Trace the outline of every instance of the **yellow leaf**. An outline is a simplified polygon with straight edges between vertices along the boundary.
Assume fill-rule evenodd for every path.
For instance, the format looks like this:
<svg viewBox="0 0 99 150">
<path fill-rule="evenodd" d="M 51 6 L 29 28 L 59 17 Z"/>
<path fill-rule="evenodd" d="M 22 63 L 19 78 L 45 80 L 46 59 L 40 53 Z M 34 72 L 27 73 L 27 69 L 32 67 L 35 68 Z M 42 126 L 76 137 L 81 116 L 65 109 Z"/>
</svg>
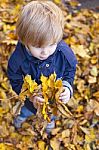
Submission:
<svg viewBox="0 0 99 150">
<path fill-rule="evenodd" d="M 30 92 L 27 90 L 25 91 L 20 93 L 19 95 L 19 99 L 23 101 L 26 99 L 26 96 L 30 97 L 28 96 L 30 96 Z"/>
<path fill-rule="evenodd" d="M 48 85 L 50 88 L 54 88 L 54 81 L 49 78 L 48 81 Z"/>
<path fill-rule="evenodd" d="M 99 98 L 99 91 L 98 91 L 94 93 L 93 92 L 93 96 L 97 98 Z"/>
<path fill-rule="evenodd" d="M 49 79 L 54 82 L 56 81 L 56 73 L 55 72 L 49 76 Z"/>
<path fill-rule="evenodd" d="M 76 7 L 78 4 L 78 2 L 74 0 L 75 1 L 71 1 L 69 2 L 71 6 Z"/>
<path fill-rule="evenodd" d="M 1 115 L 8 112 L 9 110 L 9 108 L 3 109 L 1 106 L 0 108 L 0 115 Z"/>
<path fill-rule="evenodd" d="M 54 90 L 53 92 L 51 88 L 50 88 L 45 91 L 48 97 L 48 99 L 52 99 L 53 98 L 53 94 Z"/>
<path fill-rule="evenodd" d="M 84 86 L 85 82 L 84 80 L 80 80 L 78 83 L 77 88 L 80 93 L 82 93 L 85 89 L 85 84 Z"/>
<path fill-rule="evenodd" d="M 38 142 L 38 146 L 39 150 L 45 150 L 45 142 L 43 141 L 38 141 L 37 144 Z"/>
<path fill-rule="evenodd" d="M 4 90 L 0 88 L 0 98 L 4 99 L 8 99 L 7 98 L 6 94 Z"/>
<path fill-rule="evenodd" d="M 42 74 L 40 79 L 42 83 L 46 83 L 48 78 Z"/>
<path fill-rule="evenodd" d="M 4 89 L 8 90 L 8 86 L 6 82 L 2 82 L 1 85 Z"/>
<path fill-rule="evenodd" d="M 60 100 L 59 102 L 63 108 L 68 114 L 72 116 L 73 115 L 69 110 L 65 104 L 63 104 Z"/>
<path fill-rule="evenodd" d="M 68 129 L 64 130 L 62 132 L 62 139 L 70 136 L 70 130 Z"/>
<path fill-rule="evenodd" d="M 42 114 L 46 114 L 46 104 L 44 103 L 43 107 Z"/>
<path fill-rule="evenodd" d="M 59 101 L 59 97 L 63 90 L 63 87 L 62 87 L 55 93 L 55 97 L 56 101 Z"/>
<path fill-rule="evenodd" d="M 59 111 L 65 116 L 69 118 L 72 116 L 61 106 L 63 105 L 58 104 L 57 106 Z"/>
<path fill-rule="evenodd" d="M 37 89 L 37 83 L 34 81 L 32 79 L 30 75 L 26 75 L 25 78 L 25 82 L 28 83 L 29 87 L 28 87 L 31 93 L 33 93 L 34 90 Z M 26 84 L 25 83 L 25 85 L 26 85 Z"/>
<path fill-rule="evenodd" d="M 85 49 L 83 45 L 72 45 L 71 47 L 74 51 L 74 53 L 79 55 L 80 57 L 85 58 L 90 58 L 90 56 L 88 54 L 88 49 Z"/>
<path fill-rule="evenodd" d="M 4 143 L 0 143 L 0 150 L 6 150 L 6 145 Z"/>
<path fill-rule="evenodd" d="M 53 108 L 52 107 L 52 111 L 53 115 L 57 116 L 57 106 Z"/>
<path fill-rule="evenodd" d="M 51 133 L 52 135 L 56 135 L 61 129 L 59 126 L 58 128 L 54 128 Z"/>
<path fill-rule="evenodd" d="M 93 66 L 90 72 L 91 75 L 96 77 L 98 75 L 98 71 L 96 66 Z"/>
<path fill-rule="evenodd" d="M 99 116 L 99 102 L 98 102 L 94 100 L 90 100 L 89 104 L 92 108 L 97 116 Z"/>
<path fill-rule="evenodd" d="M 60 140 L 59 142 L 56 138 L 52 138 L 50 141 L 50 144 L 53 149 L 54 150 L 60 150 Z"/>
<path fill-rule="evenodd" d="M 61 0 L 55 0 L 53 1 L 57 4 L 60 4 L 61 2 Z"/>
<path fill-rule="evenodd" d="M 37 83 L 34 81 L 32 81 L 30 85 L 30 91 L 32 94 L 34 90 L 37 89 Z"/>
<path fill-rule="evenodd" d="M 45 150 L 49 150 L 49 146 L 47 145 Z"/>
<path fill-rule="evenodd" d="M 10 139 L 11 138 L 15 139 L 20 137 L 21 138 L 18 133 L 14 132 L 13 131 L 10 135 Z"/>
<path fill-rule="evenodd" d="M 80 126 L 80 128 L 85 134 L 89 134 L 90 133 L 89 129 L 84 127 Z"/>
<path fill-rule="evenodd" d="M 19 95 L 19 99 L 23 100 L 24 101 L 26 97 L 27 95 L 27 97 L 31 97 L 31 93 L 32 95 L 35 89 L 36 92 L 37 88 L 39 91 L 39 86 L 37 84 L 33 79 L 32 81 L 31 75 L 26 75 L 24 79 L 24 82 L 22 86 L 21 93 Z"/>
<path fill-rule="evenodd" d="M 89 134 L 87 134 L 85 135 L 85 139 L 87 143 L 90 143 L 96 139 L 96 138 L 95 134 L 94 129 L 91 129 Z"/>
<path fill-rule="evenodd" d="M 56 89 L 60 89 L 62 86 L 63 88 L 62 81 L 63 80 L 57 80 L 55 83 L 55 87 Z"/>
<path fill-rule="evenodd" d="M 43 92 L 46 92 L 48 88 L 48 78 L 43 75 L 42 74 L 40 79 L 42 83 L 42 88 Z"/>
<path fill-rule="evenodd" d="M 80 113 L 82 112 L 84 108 L 83 105 L 79 105 L 76 110 L 79 114 Z"/>
<path fill-rule="evenodd" d="M 91 83 L 96 83 L 97 81 L 96 77 L 90 76 L 89 74 L 88 82 Z"/>
<path fill-rule="evenodd" d="M 88 143 L 84 145 L 84 150 L 93 150 L 90 148 L 90 144 Z"/>
<path fill-rule="evenodd" d="M 91 62 L 92 64 L 96 64 L 98 60 L 97 56 L 95 55 L 91 57 Z"/>
</svg>

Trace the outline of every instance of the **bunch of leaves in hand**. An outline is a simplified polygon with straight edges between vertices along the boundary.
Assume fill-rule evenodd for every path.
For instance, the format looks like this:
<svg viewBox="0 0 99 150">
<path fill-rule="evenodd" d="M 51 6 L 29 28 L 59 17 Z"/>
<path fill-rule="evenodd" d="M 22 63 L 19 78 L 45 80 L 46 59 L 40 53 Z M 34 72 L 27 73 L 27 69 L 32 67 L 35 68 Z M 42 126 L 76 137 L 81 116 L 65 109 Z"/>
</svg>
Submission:
<svg viewBox="0 0 99 150">
<path fill-rule="evenodd" d="M 24 79 L 24 82 L 22 86 L 21 93 L 19 95 L 20 100 L 25 101 L 26 97 L 31 98 L 29 97 L 33 96 L 33 94 L 38 93 L 39 89 L 39 85 L 34 81 L 36 80 L 32 80 L 31 75 L 26 75 Z"/>
<path fill-rule="evenodd" d="M 43 107 L 42 114 L 44 115 L 44 119 L 48 119 L 46 120 L 50 121 L 50 116 L 49 118 L 50 112 L 55 115 L 57 115 L 57 105 L 59 101 L 59 96 L 62 91 L 63 91 L 62 80 L 56 80 L 56 74 L 54 74 L 56 73 L 52 74 L 48 77 L 46 77 L 42 75 L 41 77 L 42 87 L 41 85 L 42 89 L 42 94 L 45 100 Z"/>
<path fill-rule="evenodd" d="M 62 80 L 61 79 L 57 80 L 56 79 L 56 74 L 54 74 L 56 73 L 52 74 L 48 77 L 47 77 L 43 75 L 42 74 L 40 79 L 41 81 L 41 85 L 38 85 L 35 81 L 34 79 L 33 81 L 30 75 L 26 75 L 24 79 L 24 82 L 22 86 L 21 92 L 19 96 L 20 99 L 24 102 L 24 101 L 26 97 L 30 98 L 34 96 L 38 96 L 39 92 L 42 92 L 42 96 L 44 99 L 44 101 L 42 105 L 38 104 L 39 109 L 40 109 L 39 111 L 43 116 L 45 120 L 50 121 L 50 114 L 56 115 L 57 117 L 57 111 L 59 108 L 60 112 L 63 112 L 63 107 L 64 107 L 66 112 L 66 110 L 68 111 L 66 107 L 66 106 L 63 105 L 59 99 L 59 96 L 60 94 L 63 90 Z"/>
</svg>

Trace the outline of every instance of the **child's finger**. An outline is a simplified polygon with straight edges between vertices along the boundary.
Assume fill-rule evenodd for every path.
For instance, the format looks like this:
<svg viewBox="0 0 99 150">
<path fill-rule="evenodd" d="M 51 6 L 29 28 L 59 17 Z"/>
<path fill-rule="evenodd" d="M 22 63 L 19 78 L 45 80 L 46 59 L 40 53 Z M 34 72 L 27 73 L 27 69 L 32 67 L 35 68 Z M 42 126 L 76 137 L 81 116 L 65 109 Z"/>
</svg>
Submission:
<svg viewBox="0 0 99 150">
<path fill-rule="evenodd" d="M 65 90 L 64 92 L 60 94 L 60 97 L 67 95 L 66 94 Z"/>
<path fill-rule="evenodd" d="M 68 91 L 65 90 L 64 92 L 59 95 L 62 96 L 68 95 Z"/>
<path fill-rule="evenodd" d="M 60 100 L 64 100 L 68 98 L 68 96 L 64 95 L 66 96 L 59 97 Z"/>
<path fill-rule="evenodd" d="M 64 96 L 70 94 L 70 90 L 66 87 L 64 87 L 64 91 L 60 94 L 60 96 Z"/>
<path fill-rule="evenodd" d="M 42 97 L 42 93 L 38 93 L 38 97 Z"/>
<path fill-rule="evenodd" d="M 69 100 L 70 99 L 66 99 L 61 101 L 64 103 L 65 105 Z"/>
<path fill-rule="evenodd" d="M 44 99 L 40 97 L 36 97 L 36 100 L 39 102 L 44 102 L 45 100 Z"/>
</svg>

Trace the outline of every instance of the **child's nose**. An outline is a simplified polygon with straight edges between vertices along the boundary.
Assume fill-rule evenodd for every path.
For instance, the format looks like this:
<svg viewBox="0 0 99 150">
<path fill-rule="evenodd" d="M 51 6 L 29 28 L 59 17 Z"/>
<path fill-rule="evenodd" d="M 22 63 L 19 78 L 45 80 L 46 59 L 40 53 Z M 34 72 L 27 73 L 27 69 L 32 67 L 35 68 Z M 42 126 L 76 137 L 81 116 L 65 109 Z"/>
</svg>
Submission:
<svg viewBox="0 0 99 150">
<path fill-rule="evenodd" d="M 43 49 L 41 53 L 44 55 L 47 55 L 47 50 L 45 49 Z"/>
</svg>

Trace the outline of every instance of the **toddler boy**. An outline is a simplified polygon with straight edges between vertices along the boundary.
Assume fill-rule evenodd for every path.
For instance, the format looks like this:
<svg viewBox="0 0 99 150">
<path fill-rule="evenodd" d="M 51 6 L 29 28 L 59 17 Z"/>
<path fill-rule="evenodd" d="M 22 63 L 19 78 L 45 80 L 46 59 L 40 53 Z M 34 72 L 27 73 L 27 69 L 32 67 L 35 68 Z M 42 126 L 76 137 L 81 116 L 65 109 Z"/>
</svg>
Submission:
<svg viewBox="0 0 99 150">
<path fill-rule="evenodd" d="M 16 32 L 18 36 L 19 39 L 15 50 L 12 54 L 8 62 L 8 71 L 7 69 L 9 79 L 12 86 L 12 88 L 18 95 L 20 92 L 22 87 L 23 81 L 23 76 L 24 78 L 27 74 L 31 75 L 32 79 L 36 81 L 39 85 L 40 83 L 40 77 L 42 73 L 45 76 L 49 76 L 53 73 L 55 72 L 58 80 L 58 78 L 62 79 L 63 84 L 64 88 L 64 92 L 60 94 L 60 100 L 65 104 L 67 103 L 73 94 L 73 89 L 72 87 L 74 79 L 76 68 L 77 61 L 75 56 L 73 52 L 66 43 L 62 40 L 64 27 L 64 18 L 61 9 L 52 2 L 50 1 L 43 0 L 39 1 L 33 1 L 29 3 L 25 6 L 23 8 L 18 19 L 16 27 Z M 35 115 L 37 110 L 34 106 L 34 102 L 38 101 L 38 102 L 42 103 L 45 101 L 40 93 L 40 96 L 36 96 L 31 99 L 27 98 L 26 98 L 24 106 L 21 109 L 20 113 L 14 120 L 14 124 L 16 128 L 20 128 L 22 124 L 26 119 L 32 115 Z M 55 127 L 55 117 L 52 117 L 51 122 L 47 124 L 46 131 L 49 132 Z"/>
</svg>

